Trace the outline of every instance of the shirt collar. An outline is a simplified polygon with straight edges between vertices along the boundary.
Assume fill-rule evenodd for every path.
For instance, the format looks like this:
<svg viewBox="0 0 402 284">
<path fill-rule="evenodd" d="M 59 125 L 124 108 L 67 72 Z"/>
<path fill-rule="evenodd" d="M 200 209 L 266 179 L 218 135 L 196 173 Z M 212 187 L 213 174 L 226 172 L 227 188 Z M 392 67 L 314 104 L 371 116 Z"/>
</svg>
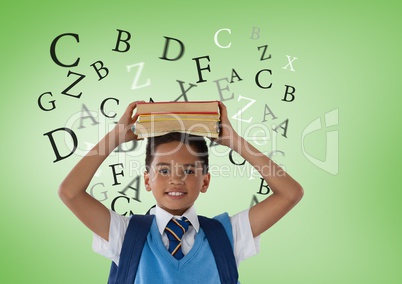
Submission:
<svg viewBox="0 0 402 284">
<path fill-rule="evenodd" d="M 162 235 L 168 223 L 173 217 L 179 219 L 183 217 L 185 217 L 189 220 L 196 231 L 198 233 L 200 225 L 199 224 L 198 217 L 194 206 L 192 206 L 181 216 L 175 216 L 156 205 L 156 206 L 150 213 L 155 215 L 158 228 L 159 231 L 161 235 Z"/>
</svg>

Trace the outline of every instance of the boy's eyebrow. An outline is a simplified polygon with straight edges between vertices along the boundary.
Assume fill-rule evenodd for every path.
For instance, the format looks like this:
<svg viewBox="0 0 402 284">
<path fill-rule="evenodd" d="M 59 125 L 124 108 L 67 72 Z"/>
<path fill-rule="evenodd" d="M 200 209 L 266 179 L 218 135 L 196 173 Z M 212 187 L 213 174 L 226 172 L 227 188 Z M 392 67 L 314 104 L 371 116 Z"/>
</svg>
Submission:
<svg viewBox="0 0 402 284">
<path fill-rule="evenodd" d="M 168 163 L 164 163 L 162 162 L 155 165 L 158 166 L 169 166 L 172 164 Z"/>
<path fill-rule="evenodd" d="M 196 167 L 196 165 L 194 164 L 183 164 L 183 167 Z"/>
<path fill-rule="evenodd" d="M 171 166 L 171 164 L 169 163 L 161 162 L 157 164 L 155 165 L 157 166 Z M 196 167 L 196 165 L 191 163 L 187 163 L 189 164 L 184 164 L 181 166 L 186 167 Z"/>
</svg>

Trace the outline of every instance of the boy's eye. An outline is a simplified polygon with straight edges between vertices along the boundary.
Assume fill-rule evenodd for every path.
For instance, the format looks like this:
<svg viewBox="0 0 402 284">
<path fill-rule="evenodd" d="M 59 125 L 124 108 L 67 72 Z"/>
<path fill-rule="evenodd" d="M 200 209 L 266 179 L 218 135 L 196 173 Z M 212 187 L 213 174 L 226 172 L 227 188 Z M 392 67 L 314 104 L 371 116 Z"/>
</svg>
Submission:
<svg viewBox="0 0 402 284">
<path fill-rule="evenodd" d="M 185 169 L 184 172 L 184 174 L 194 174 L 194 170 L 190 169 Z"/>
<path fill-rule="evenodd" d="M 163 168 L 164 169 L 160 169 L 159 172 L 160 174 L 164 175 L 168 175 L 169 173 L 169 169 Z"/>
</svg>

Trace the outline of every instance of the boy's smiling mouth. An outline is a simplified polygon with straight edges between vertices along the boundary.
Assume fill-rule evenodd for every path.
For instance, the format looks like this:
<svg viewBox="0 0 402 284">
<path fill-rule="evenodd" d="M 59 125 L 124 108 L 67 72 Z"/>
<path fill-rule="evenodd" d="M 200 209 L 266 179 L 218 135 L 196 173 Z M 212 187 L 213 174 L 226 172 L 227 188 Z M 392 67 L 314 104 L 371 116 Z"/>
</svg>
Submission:
<svg viewBox="0 0 402 284">
<path fill-rule="evenodd" d="M 171 192 L 167 192 L 166 194 L 170 196 L 179 197 L 177 196 L 182 196 L 186 193 L 185 192 L 173 191 Z"/>
</svg>

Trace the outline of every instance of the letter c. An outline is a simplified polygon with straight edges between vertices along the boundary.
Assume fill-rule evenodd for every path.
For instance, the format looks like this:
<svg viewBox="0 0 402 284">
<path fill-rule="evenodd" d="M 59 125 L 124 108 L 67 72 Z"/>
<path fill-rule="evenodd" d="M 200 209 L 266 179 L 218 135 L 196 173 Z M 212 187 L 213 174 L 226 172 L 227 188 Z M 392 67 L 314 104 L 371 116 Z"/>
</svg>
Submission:
<svg viewBox="0 0 402 284">
<path fill-rule="evenodd" d="M 79 36 L 78 34 L 70 33 L 66 33 L 58 36 L 52 41 L 50 48 L 50 53 L 51 57 L 56 64 L 62 67 L 74 67 L 78 65 L 79 63 L 80 58 L 77 58 L 77 59 L 74 63 L 70 64 L 65 64 L 63 63 L 57 58 L 55 50 L 56 49 L 56 45 L 59 39 L 65 36 L 71 36 L 75 38 L 78 43 L 79 41 Z"/>
<path fill-rule="evenodd" d="M 231 41 L 228 45 L 224 46 L 220 45 L 220 43 L 218 41 L 218 34 L 222 31 L 226 31 L 230 34 L 231 34 L 231 30 L 226 28 L 224 28 L 219 30 L 215 33 L 214 37 L 214 41 L 217 46 L 221 48 L 230 48 L 231 45 Z"/>
<path fill-rule="evenodd" d="M 111 209 L 116 212 L 115 208 L 115 204 L 118 199 L 122 198 L 126 200 L 127 200 L 128 205 L 130 203 L 130 199 L 128 197 L 124 196 L 119 196 L 115 198 L 114 199 L 111 204 Z M 127 211 L 122 214 L 119 215 L 125 216 L 127 215 Z"/>
</svg>

